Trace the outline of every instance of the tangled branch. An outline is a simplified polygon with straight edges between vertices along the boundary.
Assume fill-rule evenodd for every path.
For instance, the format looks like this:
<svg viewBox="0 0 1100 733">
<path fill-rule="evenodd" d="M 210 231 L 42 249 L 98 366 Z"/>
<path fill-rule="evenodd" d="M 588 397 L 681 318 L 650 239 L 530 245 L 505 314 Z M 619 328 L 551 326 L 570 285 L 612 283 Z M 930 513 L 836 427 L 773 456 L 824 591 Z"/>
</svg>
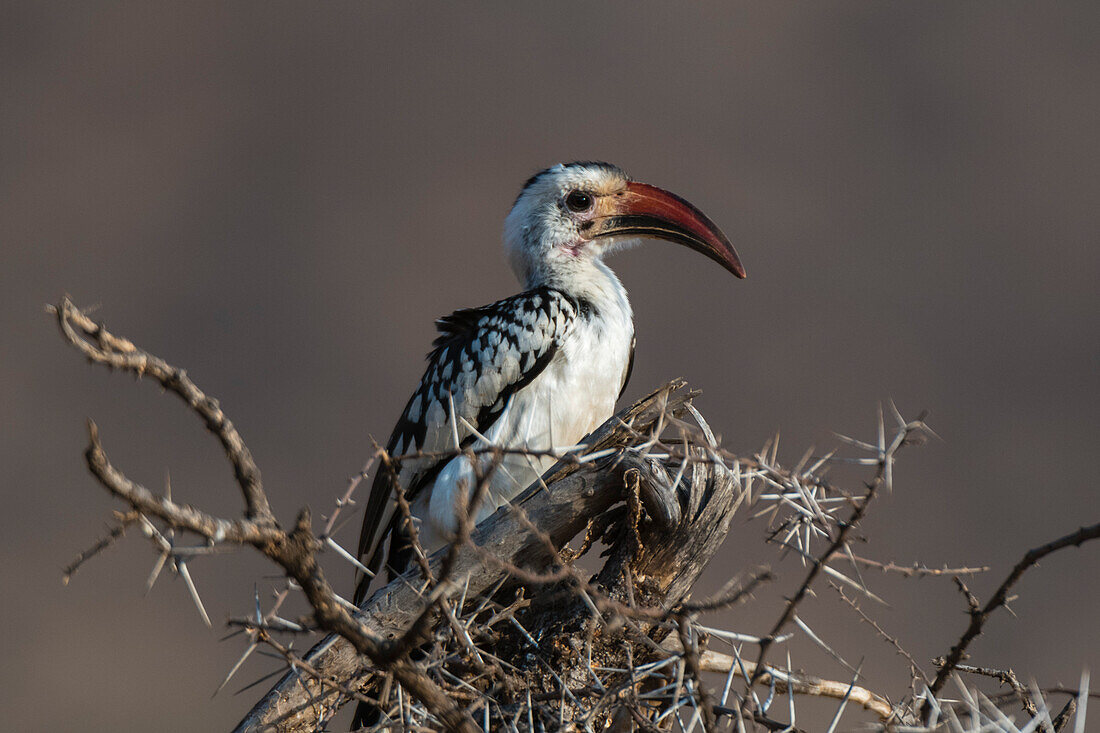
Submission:
<svg viewBox="0 0 1100 733">
<path fill-rule="evenodd" d="M 1086 527 L 1028 551 L 1013 568 L 985 605 L 981 606 L 976 599 L 971 597 L 969 613 L 970 620 L 966 630 L 939 665 L 939 670 L 928 690 L 933 696 L 940 691 L 952 673 L 958 666 L 971 642 L 980 635 L 991 614 L 999 608 L 1007 605 L 1008 593 L 1025 572 L 1049 554 L 1070 547 L 1077 547 L 1090 540 L 1100 538 L 1100 522 Z M 921 717 L 927 717 L 931 710 L 931 704 L 927 702 L 922 706 Z"/>
<path fill-rule="evenodd" d="M 100 485 L 127 505 L 107 534 L 66 569 L 65 579 L 136 524 L 151 539 L 157 556 L 149 586 L 165 565 L 179 571 L 205 619 L 186 561 L 197 555 L 250 546 L 278 565 L 288 580 L 266 613 L 257 595 L 255 613 L 229 622 L 249 639 L 247 647 L 222 684 L 226 684 L 258 647 L 268 647 L 288 665 L 285 674 L 239 723 L 237 731 L 320 729 L 349 700 L 374 710 L 377 729 L 520 730 L 748 730 L 797 731 L 795 696 L 831 698 L 838 704 L 829 731 L 835 729 L 849 702 L 873 714 L 881 729 L 923 731 L 1060 731 L 1074 718 L 1082 728 L 1089 693 L 1087 675 L 1075 691 L 1026 688 L 1013 673 L 961 663 L 969 645 L 1026 570 L 1050 553 L 1100 537 L 1100 525 L 1091 525 L 1027 553 L 984 606 L 957 580 L 969 600 L 970 624 L 923 693 L 892 703 L 806 624 L 802 606 L 824 579 L 858 615 L 908 661 L 918 684 L 924 679 L 914 658 L 845 592 L 879 600 L 858 574 L 861 567 L 912 577 L 961 577 L 989 568 L 905 566 L 858 557 L 849 544 L 875 496 L 891 485 L 896 454 L 926 431 L 922 417 L 906 421 L 894 408 L 892 433 L 880 413 L 877 441 L 844 440 L 863 453 L 854 459 L 807 453 L 791 469 L 778 464 L 778 438 L 750 457 L 722 448 L 681 381 L 671 382 L 610 419 L 575 448 L 534 451 L 491 446 L 467 453 L 477 481 L 454 542 L 430 556 L 420 545 L 410 507 L 398 491 L 398 506 L 412 541 L 414 566 L 356 606 L 335 592 L 321 565 L 326 550 L 364 572 L 364 566 L 337 542 L 338 516 L 349 507 L 370 463 L 353 476 L 319 534 L 313 531 L 310 508 L 302 508 L 289 529 L 277 522 L 249 448 L 221 408 L 179 369 L 102 327 L 65 298 L 54 310 L 64 338 L 92 362 L 154 380 L 182 400 L 220 441 L 245 503 L 240 517 L 223 518 L 148 489 L 113 465 L 91 420 L 85 461 Z M 776 573 L 766 568 L 733 576 L 724 588 L 704 600 L 692 600 L 690 592 L 742 506 L 771 521 L 770 543 L 801 558 L 810 567 L 767 633 L 759 636 L 703 625 L 703 615 L 748 602 Z M 471 520 L 502 457 L 518 453 L 558 461 L 536 482 L 478 526 Z M 792 670 L 789 648 L 784 668 L 768 662 L 769 654 L 798 634 L 818 645 L 852 672 L 849 679 L 831 680 Z M 955 672 L 991 676 L 1009 685 L 1030 721 L 1020 729 L 1000 709 L 1009 699 L 989 698 L 962 685 L 958 702 L 937 696 Z M 863 492 L 850 493 L 823 478 L 828 464 L 843 460 L 871 472 Z M 291 592 L 301 592 L 311 608 L 307 618 L 291 621 L 278 614 Z M 293 652 L 281 635 L 328 634 L 304 654 Z M 606 559 L 594 575 L 575 562 L 600 545 Z M 1053 717 L 1046 695 L 1074 695 Z M 789 721 L 776 720 L 776 701 L 786 695 Z M 399 458 L 376 451 L 382 471 Z M 176 532 L 197 536 L 200 544 L 181 545 Z M 708 688 L 709 673 L 725 677 L 721 689 Z"/>
<path fill-rule="evenodd" d="M 156 494 L 128 478 L 111 464 L 100 442 L 98 428 L 89 420 L 89 446 L 84 454 L 89 468 L 102 486 L 141 515 L 160 519 L 171 527 L 199 535 L 211 545 L 251 545 L 280 566 L 307 595 L 317 627 L 339 634 L 350 642 L 360 654 L 386 665 L 390 673 L 450 730 L 476 731 L 473 720 L 436 685 L 407 660 L 389 662 L 386 641 L 367 628 L 340 599 L 327 581 L 316 557 L 322 546 L 311 530 L 310 510 L 302 509 L 290 533 L 281 528 L 273 515 L 256 466 L 242 438 L 214 400 L 206 395 L 179 369 L 135 346 L 132 342 L 115 336 L 83 314 L 66 297 L 55 309 L 63 336 L 92 362 L 153 379 L 180 398 L 203 419 L 208 429 L 219 438 L 230 461 L 246 504 L 244 518 L 225 520 Z"/>
</svg>

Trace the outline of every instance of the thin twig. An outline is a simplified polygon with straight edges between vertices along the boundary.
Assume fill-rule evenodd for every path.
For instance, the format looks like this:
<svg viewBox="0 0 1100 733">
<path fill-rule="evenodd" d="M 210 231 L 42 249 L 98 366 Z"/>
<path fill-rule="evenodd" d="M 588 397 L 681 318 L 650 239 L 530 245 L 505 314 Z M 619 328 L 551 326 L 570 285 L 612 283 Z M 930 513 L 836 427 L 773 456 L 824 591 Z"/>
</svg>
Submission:
<svg viewBox="0 0 1100 733">
<path fill-rule="evenodd" d="M 996 610 L 1006 604 L 1009 591 L 1027 570 L 1049 554 L 1068 547 L 1077 547 L 1087 541 L 1100 538 L 1100 522 L 1078 530 L 1046 544 L 1028 551 L 1007 576 L 984 607 L 971 609 L 968 627 L 946 656 L 933 682 L 928 688 L 932 695 L 938 694 L 963 657 L 971 642 L 981 633 L 988 618 Z M 925 720 L 931 708 L 927 699 L 920 710 L 920 717 Z"/>
<path fill-rule="evenodd" d="M 125 530 L 132 524 L 139 520 L 139 513 L 134 511 L 123 513 L 116 513 L 118 524 L 110 528 L 107 534 L 86 550 L 82 551 L 63 571 L 62 580 L 63 584 L 67 585 L 80 567 L 86 562 L 105 550 L 125 534 Z"/>
<path fill-rule="evenodd" d="M 896 573 L 906 577 L 921 576 L 938 576 L 945 575 L 949 576 L 968 575 L 987 572 L 992 568 L 988 566 L 953 568 L 930 568 L 918 562 L 908 566 L 901 566 L 893 562 L 885 563 L 851 554 L 850 559 L 861 565 L 878 569 L 885 573 Z"/>
<path fill-rule="evenodd" d="M 856 601 L 845 594 L 842 587 L 831 581 L 827 581 L 828 585 L 833 588 L 845 603 L 856 612 L 862 622 L 871 626 L 881 638 L 894 647 L 898 654 L 904 657 L 909 663 L 912 669 L 921 680 L 927 684 L 928 680 L 921 668 L 912 655 L 905 650 L 895 638 L 886 633 L 876 621 L 870 617 L 861 609 Z"/>
<path fill-rule="evenodd" d="M 246 517 L 262 525 L 273 526 L 277 524 L 262 485 L 260 471 L 244 441 L 217 401 L 200 390 L 184 371 L 141 349 L 128 340 L 113 335 L 100 324 L 89 318 L 66 297 L 54 309 L 62 332 L 66 340 L 80 351 L 91 361 L 111 368 L 127 371 L 141 378 L 148 376 L 158 382 L 166 390 L 178 396 L 203 420 L 206 426 L 220 441 L 232 466 L 246 503 Z"/>
</svg>

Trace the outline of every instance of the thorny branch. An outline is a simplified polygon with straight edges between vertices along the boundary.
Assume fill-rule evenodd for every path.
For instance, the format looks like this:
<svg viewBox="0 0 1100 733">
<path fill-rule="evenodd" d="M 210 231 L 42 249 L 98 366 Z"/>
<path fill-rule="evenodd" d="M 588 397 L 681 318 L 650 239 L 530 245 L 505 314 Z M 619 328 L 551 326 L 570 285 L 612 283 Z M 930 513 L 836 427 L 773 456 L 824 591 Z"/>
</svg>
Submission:
<svg viewBox="0 0 1100 733">
<path fill-rule="evenodd" d="M 823 679 L 808 675 L 785 671 L 768 666 L 757 678 L 757 684 L 766 687 L 775 686 L 776 692 L 783 694 L 789 690 L 797 694 L 841 700 L 847 698 L 873 712 L 882 720 L 890 720 L 896 712 L 890 702 L 878 694 L 861 687 L 852 687 L 850 683 Z M 707 650 L 698 656 L 698 664 L 702 671 L 742 677 L 747 674 L 751 679 L 759 669 L 753 662 L 711 650 Z M 679 645 L 665 645 L 678 652 L 682 645 L 682 639 Z"/>
<path fill-rule="evenodd" d="M 358 612 L 329 586 L 318 559 L 326 546 L 361 570 L 363 566 L 334 540 L 339 518 L 371 465 L 354 475 L 319 535 L 313 534 L 308 508 L 287 531 L 275 520 L 251 454 L 228 418 L 182 371 L 106 330 L 65 299 L 54 309 L 64 337 L 91 361 L 155 380 L 194 410 L 224 447 L 245 501 L 244 518 L 224 519 L 149 491 L 110 464 L 93 423 L 85 459 L 101 485 L 130 506 L 107 536 L 69 566 L 66 577 L 137 522 L 154 541 L 160 556 L 153 577 L 167 560 L 185 574 L 188 556 L 248 544 L 281 566 L 289 580 L 270 610 L 237 622 L 251 641 L 222 687 L 260 644 L 271 647 L 292 669 L 242 722 L 238 730 L 306 730 L 325 725 L 345 700 L 365 701 L 379 711 L 379 725 L 464 730 L 562 728 L 629 730 L 752 728 L 797 732 L 794 695 L 834 698 L 839 704 L 829 731 L 834 730 L 848 701 L 874 713 L 883 726 L 908 725 L 913 730 L 970 731 L 965 716 L 979 729 L 1017 731 L 991 700 L 965 690 L 961 704 L 934 698 L 951 672 L 981 670 L 960 665 L 966 647 L 1024 570 L 1050 552 L 1097 537 L 1100 527 L 1088 527 L 1028 553 L 984 608 L 971 596 L 971 626 L 941 665 L 920 712 L 851 681 L 825 680 L 790 669 L 764 664 L 767 651 L 795 634 L 803 633 L 838 658 L 798 616 L 797 609 L 821 576 L 920 673 L 914 659 L 844 592 L 843 585 L 876 600 L 857 573 L 860 566 L 911 577 L 972 574 L 989 568 L 932 568 L 867 560 L 852 553 L 848 540 L 880 488 L 890 487 L 895 452 L 925 427 L 921 419 L 905 422 L 894 408 L 899 430 L 889 441 L 880 415 L 878 443 L 844 440 L 873 455 L 854 459 L 805 456 L 790 470 L 777 464 L 778 438 L 753 458 L 723 449 L 678 382 L 659 390 L 604 425 L 578 447 L 540 451 L 498 448 L 461 451 L 475 467 L 477 484 L 455 542 L 429 558 L 422 550 L 408 504 L 398 506 L 409 528 L 417 567 L 375 593 Z M 686 594 L 725 535 L 729 518 L 744 501 L 779 523 L 770 541 L 799 554 L 811 567 L 767 635 L 758 637 L 703 626 L 698 615 L 744 602 L 774 574 L 766 569 L 732 581 L 706 601 L 690 601 Z M 471 518 L 501 457 L 516 453 L 559 461 L 535 485 L 476 529 Z M 1003 675 L 1037 727 L 1060 732 L 1075 714 L 1081 722 L 1089 695 L 1087 674 L 1069 704 L 1052 721 L 1043 694 Z M 827 483 L 821 470 L 835 459 L 875 468 L 864 494 L 855 497 Z M 277 614 L 292 588 L 304 593 L 313 615 L 299 624 Z M 601 573 L 590 578 L 573 563 L 599 540 L 609 546 Z M 276 634 L 333 633 L 304 656 L 293 652 Z M 198 534 L 206 544 L 184 548 L 172 540 L 175 529 Z M 779 722 L 771 711 L 777 695 L 788 697 L 789 722 Z M 726 681 L 720 696 L 705 687 L 704 673 L 722 674 Z M 831 564 L 843 558 L 857 570 L 851 579 Z M 580 552 L 564 546 L 587 526 Z M 747 681 L 745 695 L 730 689 L 734 676 Z M 741 655 L 745 644 L 757 647 L 755 664 Z M 816 541 L 827 542 L 823 552 L 810 551 Z M 392 458 L 376 450 L 383 468 Z M 730 655 L 710 647 L 727 643 Z M 727 504 L 716 503 L 724 485 Z"/>
<path fill-rule="evenodd" d="M 781 616 L 761 642 L 756 664 L 751 683 L 755 683 L 757 678 L 767 670 L 763 663 L 767 652 L 776 638 L 794 618 L 796 609 L 810 591 L 812 585 L 832 557 L 846 547 L 848 534 L 862 519 L 879 489 L 890 484 L 892 467 L 895 453 L 906 441 L 912 433 L 924 430 L 923 413 L 915 421 L 907 423 L 899 420 L 901 428 L 891 443 L 887 446 L 880 413 L 880 422 L 878 452 L 878 468 L 863 497 L 855 502 L 855 507 L 846 521 L 838 522 L 836 535 L 828 548 L 812 561 L 810 569 L 805 579 L 787 603 Z"/>
<path fill-rule="evenodd" d="M 886 563 L 850 554 L 849 558 L 856 564 L 880 570 L 884 573 L 896 573 L 905 577 L 924 576 L 950 576 L 969 575 L 987 572 L 992 568 L 988 566 L 953 568 L 930 568 L 918 563 L 906 566 L 899 565 L 893 562 Z"/>
<path fill-rule="evenodd" d="M 125 476 L 111 464 L 100 442 L 97 426 L 89 420 L 89 446 L 85 454 L 89 469 L 107 490 L 130 505 L 138 513 L 159 518 L 172 527 L 193 532 L 213 544 L 249 544 L 281 566 L 307 596 L 317 627 L 340 634 L 354 645 L 358 652 L 386 667 L 407 690 L 419 700 L 450 730 L 476 731 L 472 719 L 407 659 L 390 660 L 386 642 L 368 630 L 340 601 L 325 577 L 316 559 L 322 545 L 312 533 L 309 509 L 302 509 L 292 531 L 286 532 L 276 522 L 260 480 L 260 473 L 239 434 L 214 400 L 206 396 L 183 372 L 125 340 L 114 336 L 79 310 L 66 297 L 55 309 L 64 338 L 94 362 L 129 371 L 140 377 L 151 377 L 182 399 L 203 418 L 209 430 L 219 437 L 232 465 L 247 506 L 243 519 L 228 521 L 157 495 Z"/>
<path fill-rule="evenodd" d="M 140 515 L 136 512 L 115 512 L 118 523 L 114 527 L 110 528 L 107 534 L 88 549 L 81 552 L 63 571 L 62 578 L 64 584 L 68 584 L 75 573 L 83 564 L 105 550 L 125 534 L 126 528 L 139 521 Z"/>
<path fill-rule="evenodd" d="M 178 396 L 203 420 L 208 430 L 218 438 L 226 452 L 246 503 L 246 517 L 260 525 L 276 525 L 263 487 L 260 472 L 248 448 L 232 423 L 221 409 L 217 400 L 209 397 L 193 383 L 184 371 L 137 347 L 127 339 L 116 337 L 81 311 L 66 296 L 54 310 L 61 330 L 65 339 L 85 355 L 90 362 L 129 372 L 140 378 L 150 377 L 159 383 L 164 389 Z"/>
<path fill-rule="evenodd" d="M 928 682 L 920 666 L 910 653 L 905 650 L 896 638 L 886 633 L 878 623 L 864 612 L 856 601 L 845 594 L 844 588 L 829 580 L 828 584 L 853 611 L 859 616 L 860 620 L 873 628 L 880 637 L 894 648 L 898 654 L 904 657 L 909 662 L 913 675 L 925 682 Z"/>
<path fill-rule="evenodd" d="M 945 657 L 935 678 L 929 688 L 931 694 L 937 694 L 963 658 L 971 642 L 980 635 L 989 616 L 1000 607 L 1007 605 L 1008 593 L 1025 572 L 1049 554 L 1068 547 L 1077 547 L 1087 541 L 1100 538 L 1100 523 L 1080 528 L 1081 529 L 1053 541 L 1028 551 L 1014 567 L 983 608 L 967 591 L 970 621 L 963 634 Z M 921 708 L 921 717 L 926 718 L 932 708 L 927 700 Z"/>
<path fill-rule="evenodd" d="M 1009 686 L 1016 695 L 1026 712 L 1034 718 L 1038 714 L 1038 710 L 1027 689 L 1017 678 L 1013 670 L 1001 670 L 985 667 L 960 664 L 955 665 L 958 671 L 990 677 L 996 679 Z M 942 666 L 944 660 L 941 658 L 933 661 Z"/>
</svg>

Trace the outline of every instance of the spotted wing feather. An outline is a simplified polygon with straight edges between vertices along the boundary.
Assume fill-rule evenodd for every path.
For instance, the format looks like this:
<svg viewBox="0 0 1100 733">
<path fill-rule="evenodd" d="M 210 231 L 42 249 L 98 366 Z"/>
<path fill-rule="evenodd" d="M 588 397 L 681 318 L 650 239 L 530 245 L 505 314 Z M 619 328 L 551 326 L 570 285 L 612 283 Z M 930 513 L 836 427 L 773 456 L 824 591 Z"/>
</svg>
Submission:
<svg viewBox="0 0 1100 733">
<path fill-rule="evenodd" d="M 564 294 L 551 288 L 537 288 L 481 308 L 460 310 L 437 321 L 439 334 L 428 357 L 428 366 L 416 391 L 412 394 L 386 446 L 393 462 L 378 469 L 367 504 L 359 546 L 359 556 L 373 572 L 381 566 L 385 538 L 395 523 L 394 479 L 399 481 L 410 501 L 435 478 L 452 456 L 419 455 L 455 451 L 455 431 L 461 448 L 476 439 L 474 434 L 461 419 L 453 426 L 449 414 L 452 399 L 455 412 L 482 434 L 491 428 L 512 395 L 535 379 L 550 363 L 578 314 L 578 303 Z M 364 595 L 368 583 L 362 582 L 356 596 Z"/>
</svg>

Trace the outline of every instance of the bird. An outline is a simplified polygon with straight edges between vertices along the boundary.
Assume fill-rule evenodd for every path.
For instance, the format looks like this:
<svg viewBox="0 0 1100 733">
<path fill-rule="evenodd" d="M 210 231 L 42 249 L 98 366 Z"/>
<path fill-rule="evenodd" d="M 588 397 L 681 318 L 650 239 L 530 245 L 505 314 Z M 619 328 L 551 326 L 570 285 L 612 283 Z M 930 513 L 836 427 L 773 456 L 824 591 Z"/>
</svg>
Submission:
<svg viewBox="0 0 1100 733">
<path fill-rule="evenodd" d="M 634 361 L 635 339 L 632 309 L 623 285 L 603 259 L 648 238 L 670 241 L 700 252 L 740 279 L 747 275 L 731 242 L 707 216 L 683 198 L 655 186 L 634 181 L 620 167 L 604 162 L 582 161 L 548 167 L 527 179 L 504 221 L 503 246 L 509 263 L 524 289 L 520 293 L 479 308 L 461 309 L 436 321 L 438 335 L 428 356 L 426 369 L 393 430 L 366 504 L 357 557 L 370 574 L 361 573 L 354 600 L 361 603 L 384 558 L 391 577 L 404 571 L 412 556 L 405 513 L 399 510 L 396 481 L 408 503 L 421 547 L 429 554 L 454 539 L 480 470 L 472 461 L 487 461 L 490 447 L 525 449 L 506 453 L 490 476 L 473 518 L 479 522 L 523 491 L 553 464 L 552 450 L 575 444 L 610 417 L 629 380 Z"/>
</svg>

